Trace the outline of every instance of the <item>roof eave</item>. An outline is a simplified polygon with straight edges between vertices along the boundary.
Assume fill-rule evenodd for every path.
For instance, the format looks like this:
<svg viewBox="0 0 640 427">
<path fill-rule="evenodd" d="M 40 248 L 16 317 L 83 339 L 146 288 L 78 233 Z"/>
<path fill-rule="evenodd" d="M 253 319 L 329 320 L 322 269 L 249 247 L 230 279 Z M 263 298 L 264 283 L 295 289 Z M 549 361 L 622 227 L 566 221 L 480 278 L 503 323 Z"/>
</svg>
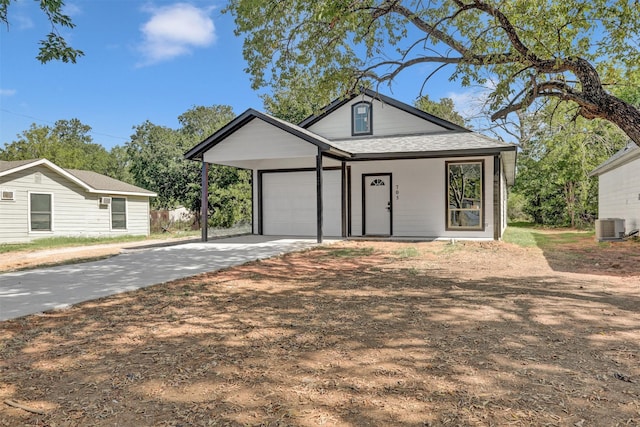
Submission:
<svg viewBox="0 0 640 427">
<path fill-rule="evenodd" d="M 635 160 L 640 158 L 640 149 L 635 149 L 610 162 L 606 162 L 599 166 L 589 173 L 588 177 L 599 176 L 618 167 Z"/>
<path fill-rule="evenodd" d="M 204 153 L 209 150 L 242 127 L 256 118 L 276 127 L 281 130 L 319 147 L 323 151 L 331 151 L 340 155 L 347 155 L 349 154 L 334 147 L 318 138 L 316 138 L 286 124 L 286 122 L 277 120 L 254 109 L 248 109 L 219 130 L 187 152 L 185 153 L 184 157 L 190 160 L 198 160 L 202 161 Z"/>
<path fill-rule="evenodd" d="M 89 193 L 94 194 L 106 194 L 115 195 L 132 196 L 153 197 L 157 197 L 157 193 L 153 192 L 149 193 L 136 192 L 120 191 L 116 191 L 105 189 L 94 189 L 86 191 Z"/>
<path fill-rule="evenodd" d="M 342 106 L 359 96 L 364 95 L 380 101 L 384 104 L 387 104 L 420 118 L 431 122 L 446 129 L 463 132 L 471 132 L 471 130 L 418 109 L 410 105 L 394 99 L 369 89 L 364 89 L 362 91 L 343 98 L 339 98 L 335 100 L 327 106 L 323 108 L 320 114 L 313 115 L 308 117 L 297 125 L 303 128 L 308 128 Z"/>
<path fill-rule="evenodd" d="M 46 159 L 40 159 L 33 162 L 22 165 L 13 169 L 4 172 L 0 176 L 6 175 L 37 166 L 43 165 L 63 176 L 71 181 L 75 183 L 87 191 L 90 192 L 95 189 L 82 180 L 76 177 L 65 170 Z"/>
<path fill-rule="evenodd" d="M 508 151 L 516 151 L 516 146 L 505 146 L 503 147 L 482 148 L 474 149 L 444 150 L 434 151 L 419 151 L 397 152 L 371 153 L 356 153 L 352 154 L 351 160 L 388 160 L 414 158 L 432 158 L 455 157 L 464 157 L 477 156 L 494 155 Z"/>
</svg>

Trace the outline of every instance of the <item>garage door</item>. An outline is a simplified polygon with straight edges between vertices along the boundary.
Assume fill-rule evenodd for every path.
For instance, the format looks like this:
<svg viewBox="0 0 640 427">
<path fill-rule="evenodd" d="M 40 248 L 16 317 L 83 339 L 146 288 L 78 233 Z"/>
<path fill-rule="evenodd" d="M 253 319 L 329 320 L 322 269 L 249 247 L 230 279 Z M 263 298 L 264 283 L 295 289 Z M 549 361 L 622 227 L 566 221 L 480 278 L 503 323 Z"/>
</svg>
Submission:
<svg viewBox="0 0 640 427">
<path fill-rule="evenodd" d="M 263 235 L 317 236 L 316 181 L 316 171 L 305 171 L 303 172 L 288 172 L 266 173 L 262 174 L 262 183 Z M 328 236 L 341 236 L 341 171 L 337 170 L 323 171 L 323 235 Z"/>
</svg>

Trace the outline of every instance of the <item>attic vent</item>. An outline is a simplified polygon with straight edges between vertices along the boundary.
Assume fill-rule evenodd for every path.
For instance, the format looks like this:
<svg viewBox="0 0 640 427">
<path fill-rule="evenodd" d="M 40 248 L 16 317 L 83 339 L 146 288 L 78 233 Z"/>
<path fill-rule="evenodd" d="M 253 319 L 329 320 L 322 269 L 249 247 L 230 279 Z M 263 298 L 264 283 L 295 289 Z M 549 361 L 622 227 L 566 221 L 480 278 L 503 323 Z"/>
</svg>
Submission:
<svg viewBox="0 0 640 427">
<path fill-rule="evenodd" d="M 0 194 L 0 200 L 7 201 L 14 201 L 15 199 L 15 191 L 11 190 L 2 190 Z"/>
<path fill-rule="evenodd" d="M 100 200 L 100 205 L 110 205 L 112 200 L 112 198 L 110 197 L 101 197 Z"/>
</svg>

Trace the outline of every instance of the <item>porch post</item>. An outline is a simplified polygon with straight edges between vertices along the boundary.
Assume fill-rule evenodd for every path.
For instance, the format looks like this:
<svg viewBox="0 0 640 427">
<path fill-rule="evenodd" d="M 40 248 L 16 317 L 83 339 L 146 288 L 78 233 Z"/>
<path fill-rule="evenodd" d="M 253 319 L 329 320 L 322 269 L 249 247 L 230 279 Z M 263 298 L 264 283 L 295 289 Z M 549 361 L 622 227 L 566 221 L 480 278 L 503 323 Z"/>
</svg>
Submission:
<svg viewBox="0 0 640 427">
<path fill-rule="evenodd" d="M 202 189 L 201 194 L 201 238 L 202 242 L 207 242 L 208 238 L 208 172 L 209 166 L 207 162 L 206 163 L 203 158 L 202 166 L 201 179 L 201 185 Z"/>
<path fill-rule="evenodd" d="M 322 172 L 322 152 L 319 146 L 318 148 L 318 153 L 316 159 L 316 184 L 317 207 L 317 242 L 322 244 L 323 238 L 323 199 L 322 195 L 323 191 Z"/>
<path fill-rule="evenodd" d="M 347 183 L 347 173 L 346 162 L 342 160 L 341 165 L 341 220 L 341 233 L 343 238 L 347 238 L 347 208 L 346 197 L 347 193 L 346 189 Z"/>
<path fill-rule="evenodd" d="M 493 210 L 494 240 L 500 240 L 502 236 L 502 208 L 501 185 L 501 171 L 500 156 L 495 154 L 493 165 Z"/>
</svg>

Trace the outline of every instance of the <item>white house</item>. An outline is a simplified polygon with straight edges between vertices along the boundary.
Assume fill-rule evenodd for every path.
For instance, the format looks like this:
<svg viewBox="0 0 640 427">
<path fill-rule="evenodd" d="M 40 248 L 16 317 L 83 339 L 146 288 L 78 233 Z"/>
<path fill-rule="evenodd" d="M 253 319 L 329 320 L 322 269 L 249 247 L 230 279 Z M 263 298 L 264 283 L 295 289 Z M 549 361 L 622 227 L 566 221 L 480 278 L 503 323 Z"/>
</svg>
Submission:
<svg viewBox="0 0 640 427">
<path fill-rule="evenodd" d="M 590 175 L 599 177 L 598 206 L 598 218 L 620 218 L 625 220 L 625 226 L 627 233 L 640 228 L 640 148 L 631 140 L 627 145 L 592 171 Z"/>
<path fill-rule="evenodd" d="M 251 170 L 253 174 L 253 234 L 315 236 L 321 241 L 323 236 L 437 239 L 500 239 L 506 224 L 507 187 L 514 183 L 516 147 L 484 136 L 372 91 L 365 91 L 349 98 L 334 101 L 319 114 L 308 118 L 296 125 L 257 111 L 249 109 L 186 153 L 186 158 L 203 161 L 203 174 L 213 164 L 227 165 Z"/>
<path fill-rule="evenodd" d="M 149 210 L 149 198 L 157 195 L 155 193 L 91 171 L 63 169 L 45 159 L 15 161 L 0 161 L 0 243 L 26 242 L 39 238 L 58 236 L 113 236 L 125 234 L 138 235 L 148 235 L 150 231 Z"/>
</svg>

